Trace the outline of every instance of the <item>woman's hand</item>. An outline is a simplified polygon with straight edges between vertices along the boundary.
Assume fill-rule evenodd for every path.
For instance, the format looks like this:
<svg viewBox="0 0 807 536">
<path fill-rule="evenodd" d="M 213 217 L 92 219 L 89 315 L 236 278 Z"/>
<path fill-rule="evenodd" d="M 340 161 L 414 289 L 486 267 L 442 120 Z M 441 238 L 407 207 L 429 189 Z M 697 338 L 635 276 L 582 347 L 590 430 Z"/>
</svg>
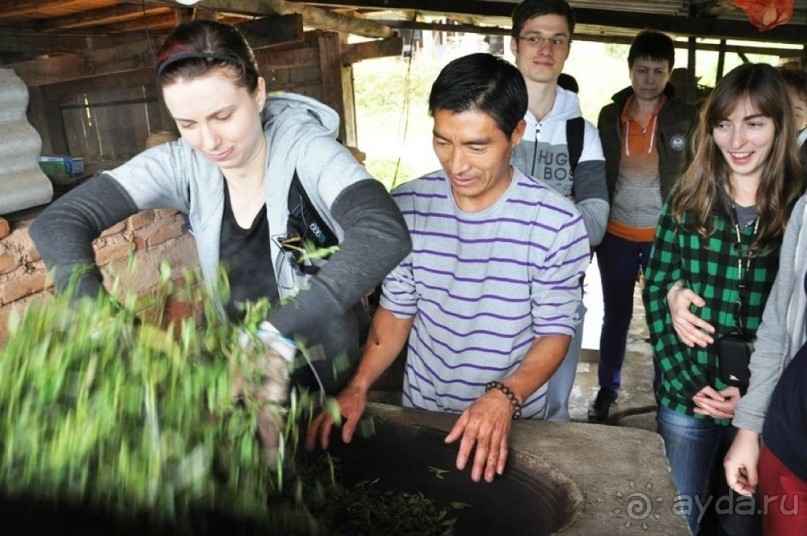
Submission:
<svg viewBox="0 0 807 536">
<path fill-rule="evenodd" d="M 740 398 L 740 390 L 736 387 L 728 387 L 718 392 L 714 388 L 707 386 L 700 390 L 697 394 L 692 397 L 695 407 L 694 411 L 699 414 L 722 419 L 732 419 L 734 416 L 734 410 Z"/>
<path fill-rule="evenodd" d="M 680 340 L 689 347 L 699 346 L 706 347 L 715 341 L 711 336 L 716 331 L 713 326 L 690 311 L 691 306 L 701 307 L 705 306 L 705 301 L 693 291 L 684 287 L 682 281 L 677 281 L 670 289 L 667 294 L 667 301 L 674 329 Z"/>
<path fill-rule="evenodd" d="M 724 469 L 728 485 L 736 492 L 741 495 L 750 496 L 754 493 L 758 480 L 758 474 L 757 469 L 760 452 L 759 439 L 759 434 L 749 430 L 739 429 L 735 438 L 729 450 L 724 459 Z"/>
</svg>

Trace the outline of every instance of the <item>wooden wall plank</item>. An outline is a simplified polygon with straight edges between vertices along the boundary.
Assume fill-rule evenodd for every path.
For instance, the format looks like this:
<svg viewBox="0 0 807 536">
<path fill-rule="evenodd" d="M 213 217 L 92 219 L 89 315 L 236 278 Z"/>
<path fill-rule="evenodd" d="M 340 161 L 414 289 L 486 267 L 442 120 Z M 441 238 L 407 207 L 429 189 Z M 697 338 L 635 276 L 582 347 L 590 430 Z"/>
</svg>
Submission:
<svg viewBox="0 0 807 536">
<path fill-rule="evenodd" d="M 73 54 L 55 57 L 38 59 L 4 66 L 15 70 L 18 76 L 30 87 L 61 83 L 67 81 L 94 77 L 154 67 L 156 51 L 160 45 L 157 41 L 142 40 L 119 46 L 97 50 L 88 50 L 81 54 Z M 268 17 L 245 23 L 240 26 L 255 48 L 291 42 L 303 42 L 302 18 L 297 14 L 283 17 Z"/>
</svg>

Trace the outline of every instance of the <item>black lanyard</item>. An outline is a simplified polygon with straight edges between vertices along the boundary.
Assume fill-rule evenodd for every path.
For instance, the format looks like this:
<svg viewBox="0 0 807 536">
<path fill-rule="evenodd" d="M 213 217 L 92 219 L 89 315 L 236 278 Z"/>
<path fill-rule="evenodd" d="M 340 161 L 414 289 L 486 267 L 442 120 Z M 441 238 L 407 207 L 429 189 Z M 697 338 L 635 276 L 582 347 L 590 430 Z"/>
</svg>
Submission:
<svg viewBox="0 0 807 536">
<path fill-rule="evenodd" d="M 732 200 L 730 209 L 732 224 L 734 228 L 736 241 L 735 245 L 738 253 L 738 294 L 735 306 L 734 320 L 736 328 L 741 334 L 745 334 L 745 328 L 743 320 L 748 288 L 748 276 L 751 266 L 752 256 L 746 252 L 742 242 L 742 237 L 736 212 L 736 207 Z M 754 223 L 754 227 L 751 239 L 752 244 L 758 230 L 759 222 L 758 215 Z"/>
</svg>

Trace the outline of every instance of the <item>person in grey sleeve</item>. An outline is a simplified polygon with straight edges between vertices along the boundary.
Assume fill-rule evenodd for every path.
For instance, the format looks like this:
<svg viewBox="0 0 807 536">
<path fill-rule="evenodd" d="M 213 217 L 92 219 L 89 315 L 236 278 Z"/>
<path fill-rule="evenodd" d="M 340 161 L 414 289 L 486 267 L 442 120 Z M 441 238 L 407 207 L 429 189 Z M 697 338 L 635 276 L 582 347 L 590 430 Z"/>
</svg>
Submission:
<svg viewBox="0 0 807 536">
<path fill-rule="evenodd" d="M 604 235 L 609 213 L 608 195 L 605 174 L 605 161 L 596 128 L 589 122 L 582 119 L 578 98 L 574 92 L 559 87 L 558 80 L 569 54 L 575 22 L 574 12 L 565 0 L 525 0 L 518 5 L 512 15 L 512 34 L 511 49 L 516 59 L 516 63 L 526 82 L 529 98 L 528 110 L 525 115 L 526 129 L 521 144 L 513 150 L 512 164 L 524 172 L 544 182 L 558 192 L 573 201 L 583 217 L 591 249 L 599 244 Z M 549 382 L 547 396 L 548 420 L 566 422 L 570 420 L 568 405 L 582 346 L 583 325 L 586 309 L 581 300 L 579 315 L 580 320 L 564 360 Z M 578 138 L 570 137 L 570 121 L 579 120 L 580 133 Z"/>
<path fill-rule="evenodd" d="M 725 477 L 733 490 L 743 495 L 758 494 L 763 498 L 763 527 L 765 534 L 802 534 L 807 520 L 807 511 L 798 503 L 807 493 L 807 429 L 805 425 L 807 417 L 807 309 L 807 252 L 805 230 L 807 215 L 807 199 L 803 196 L 795 206 L 787 226 L 781 249 L 779 270 L 766 304 L 749 367 L 751 373 L 749 387 L 736 406 L 732 423 L 738 430 L 731 446 L 724 459 Z"/>
<path fill-rule="evenodd" d="M 268 95 L 249 44 L 235 26 L 207 20 L 197 20 L 178 25 L 165 41 L 158 54 L 157 75 L 168 110 L 176 123 L 181 139 L 146 150 L 119 167 L 95 177 L 48 207 L 33 223 L 30 232 L 60 291 L 66 289 L 76 270 L 80 269 L 75 298 L 92 297 L 104 292 L 101 273 L 94 262 L 93 239 L 110 226 L 144 209 L 175 208 L 187 214 L 194 234 L 203 279 L 222 315 L 237 323 L 243 315 L 244 303 L 266 298 L 274 304 L 258 335 L 270 341 L 301 337 L 310 345 L 321 345 L 327 363 L 318 368 L 319 382 L 307 368 L 296 380 L 336 393 L 352 370 L 334 371 L 332 359 L 345 355 L 355 364 L 360 354 L 359 324 L 354 308 L 411 249 L 411 241 L 401 213 L 383 186 L 336 139 L 339 117 L 332 109 L 310 98 L 289 93 Z M 288 232 L 290 186 L 296 176 L 315 210 L 339 238 L 339 249 L 315 274 L 305 273 L 281 243 Z M 228 270 L 230 296 L 218 296 L 216 286 L 220 265 Z M 279 301 L 295 298 L 282 307 Z"/>
</svg>

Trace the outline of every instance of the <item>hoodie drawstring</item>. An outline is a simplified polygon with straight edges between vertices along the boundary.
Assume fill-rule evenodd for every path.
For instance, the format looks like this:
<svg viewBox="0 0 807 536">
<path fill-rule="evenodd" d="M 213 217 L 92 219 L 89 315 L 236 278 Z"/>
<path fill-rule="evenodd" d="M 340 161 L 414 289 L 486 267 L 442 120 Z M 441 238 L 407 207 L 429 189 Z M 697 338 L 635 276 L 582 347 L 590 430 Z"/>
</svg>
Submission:
<svg viewBox="0 0 807 536">
<path fill-rule="evenodd" d="M 652 126 L 650 142 L 648 146 L 647 152 L 649 155 L 652 151 L 654 146 L 654 141 L 657 124 L 657 115 L 652 116 Z M 626 121 L 625 150 L 626 156 L 630 156 L 629 141 L 630 130 L 630 126 L 631 120 Z"/>
<path fill-rule="evenodd" d="M 540 139 L 541 123 L 540 121 L 536 123 L 535 132 L 535 140 L 533 158 L 532 166 L 531 168 L 533 173 L 535 172 L 536 160 L 537 162 L 538 143 Z"/>
</svg>

